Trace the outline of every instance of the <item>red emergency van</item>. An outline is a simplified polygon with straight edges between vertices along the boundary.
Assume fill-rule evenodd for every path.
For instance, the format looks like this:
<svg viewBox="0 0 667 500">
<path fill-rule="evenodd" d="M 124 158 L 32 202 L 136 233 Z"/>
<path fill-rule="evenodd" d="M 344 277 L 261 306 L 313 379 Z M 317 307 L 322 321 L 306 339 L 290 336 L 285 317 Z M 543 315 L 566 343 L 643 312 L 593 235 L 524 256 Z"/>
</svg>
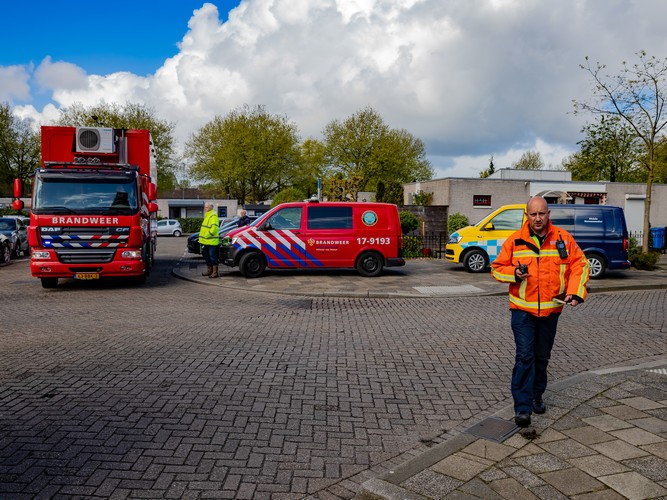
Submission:
<svg viewBox="0 0 667 500">
<path fill-rule="evenodd" d="M 397 206 L 385 203 L 329 202 L 310 201 L 285 203 L 277 206 L 253 223 L 229 233 L 229 242 L 223 250 L 225 264 L 233 267 L 238 266 L 244 277 L 253 278 L 261 276 L 267 268 L 355 268 L 362 276 L 373 277 L 379 275 L 385 267 L 406 265 L 402 253 L 402 234 Z"/>
</svg>

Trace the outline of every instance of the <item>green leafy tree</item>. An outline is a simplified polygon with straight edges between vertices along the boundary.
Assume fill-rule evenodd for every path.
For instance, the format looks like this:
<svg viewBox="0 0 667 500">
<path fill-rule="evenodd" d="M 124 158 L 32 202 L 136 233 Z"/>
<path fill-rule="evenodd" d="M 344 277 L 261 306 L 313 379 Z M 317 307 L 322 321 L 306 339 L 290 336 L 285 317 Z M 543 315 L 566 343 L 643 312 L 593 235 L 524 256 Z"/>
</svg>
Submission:
<svg viewBox="0 0 667 500">
<path fill-rule="evenodd" d="M 536 151 L 526 151 L 517 161 L 512 164 L 512 168 L 516 169 L 525 170 L 541 170 L 544 166 L 544 162 L 542 158 L 540 153 Z"/>
<path fill-rule="evenodd" d="M 385 197 L 385 186 L 384 182 L 380 180 L 380 181 L 377 182 L 376 191 L 376 201 L 379 202 L 383 202 Z"/>
<path fill-rule="evenodd" d="M 489 167 L 486 169 L 480 172 L 480 178 L 486 178 L 495 173 L 495 168 L 493 160 L 493 156 L 491 156 L 489 162 Z"/>
<path fill-rule="evenodd" d="M 644 146 L 645 159 L 642 163 L 646 171 L 646 199 L 644 211 L 643 233 L 648 236 L 650 229 L 650 217 L 652 186 L 655 181 L 658 164 L 656 160 L 656 149 L 659 143 L 660 134 L 667 124 L 667 112 L 664 105 L 667 100 L 667 58 L 659 59 L 653 56 L 649 57 L 645 51 L 641 51 L 636 54 L 639 61 L 630 67 L 623 61 L 620 73 L 613 75 L 605 74 L 605 65 L 598 63 L 592 67 L 587 56 L 585 65 L 580 65 L 592 78 L 593 87 L 591 100 L 586 102 L 574 101 L 575 113 L 584 112 L 600 115 L 617 117 L 631 128 Z M 642 251 L 647 254 L 649 250 L 648 238 L 643 238 Z"/>
<path fill-rule="evenodd" d="M 325 147 L 322 142 L 312 139 L 308 139 L 300 145 L 300 151 L 299 168 L 295 169 L 291 178 L 292 186 L 304 192 L 307 198 L 317 194 L 317 179 L 323 179 L 326 175 L 326 168 L 327 164 Z"/>
<path fill-rule="evenodd" d="M 30 120 L 21 119 L 14 115 L 13 111 L 9 104 L 0 104 L 0 192 L 6 196 L 13 196 L 13 181 L 17 178 L 22 180 L 27 191 L 29 184 L 29 175 L 39 166 L 40 156 L 40 136 L 34 129 Z"/>
<path fill-rule="evenodd" d="M 62 126 L 100 126 L 114 128 L 139 129 L 149 130 L 155 147 L 158 177 L 157 183 L 159 189 L 172 190 L 177 186 L 176 173 L 178 160 L 175 150 L 173 133 L 174 129 L 174 124 L 159 118 L 155 110 L 142 104 L 128 102 L 124 104 L 102 102 L 92 106 L 85 106 L 80 103 L 76 103 L 62 110 L 56 124 Z"/>
<path fill-rule="evenodd" d="M 397 181 L 393 180 L 386 183 L 384 199 L 385 202 L 395 204 L 400 206 L 404 204 L 404 190 L 402 185 L 403 184 Z"/>
<path fill-rule="evenodd" d="M 325 180 L 325 194 L 330 201 L 357 201 L 361 179 L 355 175 L 351 178 L 345 178 L 342 173 L 337 173 Z"/>
<path fill-rule="evenodd" d="M 185 153 L 192 165 L 190 170 L 195 179 L 211 181 L 222 187 L 226 193 L 235 198 L 242 204 L 266 200 L 285 187 L 291 186 L 300 166 L 299 141 L 296 126 L 284 117 L 268 114 L 262 105 L 252 108 L 245 106 L 231 112 L 225 117 L 217 116 L 193 134 L 187 143 Z"/>
<path fill-rule="evenodd" d="M 662 136 L 656 145 L 654 162 L 655 160 L 655 182 L 662 183 L 667 183 L 667 137 Z"/>
<path fill-rule="evenodd" d="M 578 142 L 581 149 L 565 163 L 565 168 L 571 172 L 573 180 L 580 181 L 641 182 L 646 180 L 645 173 L 640 164 L 641 150 L 641 144 L 633 131 L 617 117 L 602 115 L 597 123 L 587 125 L 581 130 L 585 135 L 584 139 Z"/>
<path fill-rule="evenodd" d="M 396 181 L 403 183 L 418 180 L 427 180 L 433 177 L 433 170 L 425 155 L 425 148 L 423 142 L 404 130 L 390 129 L 384 122 L 379 114 L 371 108 L 365 108 L 342 122 L 335 120 L 326 125 L 323 133 L 328 166 L 333 173 L 340 173 L 346 178 L 357 177 L 359 181 L 358 190 L 362 191 L 376 187 L 378 181 Z"/>
<path fill-rule="evenodd" d="M 282 190 L 274 196 L 272 202 L 271 206 L 273 207 L 283 203 L 295 201 L 303 201 L 306 197 L 305 193 L 299 189 L 295 187 L 289 187 Z"/>
</svg>

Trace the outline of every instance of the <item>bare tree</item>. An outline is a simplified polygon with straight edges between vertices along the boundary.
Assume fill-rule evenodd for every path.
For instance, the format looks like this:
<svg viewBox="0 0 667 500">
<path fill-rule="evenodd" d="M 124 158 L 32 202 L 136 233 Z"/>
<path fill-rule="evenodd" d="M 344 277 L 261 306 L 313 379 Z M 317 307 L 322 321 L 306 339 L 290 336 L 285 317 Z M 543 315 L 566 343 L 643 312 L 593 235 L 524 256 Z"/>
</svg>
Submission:
<svg viewBox="0 0 667 500">
<path fill-rule="evenodd" d="M 656 150 L 659 140 L 659 135 L 667 123 L 667 114 L 665 110 L 665 100 L 667 96 L 667 58 L 660 60 L 653 56 L 649 57 L 645 51 L 641 51 L 636 54 L 640 58 L 638 62 L 629 67 L 626 62 L 621 63 L 623 67 L 618 75 L 602 74 L 607 66 L 598 63 L 593 67 L 586 56 L 586 64 L 579 66 L 589 73 L 593 80 L 593 92 L 592 101 L 586 102 L 574 101 L 575 113 L 584 111 L 599 115 L 617 116 L 627 123 L 641 140 L 646 148 L 646 161 L 644 165 L 647 171 L 646 192 L 646 200 L 644 211 L 643 234 L 648 236 L 650 228 L 650 214 L 652 191 L 656 170 Z M 649 237 L 643 237 L 642 252 L 648 252 Z"/>
</svg>

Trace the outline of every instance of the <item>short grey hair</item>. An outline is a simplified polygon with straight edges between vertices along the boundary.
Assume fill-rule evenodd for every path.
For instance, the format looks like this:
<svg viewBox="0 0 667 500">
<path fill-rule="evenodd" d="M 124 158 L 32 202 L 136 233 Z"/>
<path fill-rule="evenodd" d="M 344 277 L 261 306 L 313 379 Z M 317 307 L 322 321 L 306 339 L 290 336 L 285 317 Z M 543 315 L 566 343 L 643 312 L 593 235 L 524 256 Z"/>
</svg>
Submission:
<svg viewBox="0 0 667 500">
<path fill-rule="evenodd" d="M 214 207 L 213 203 L 209 202 L 205 202 L 204 207 L 205 211 L 209 211 L 206 209 L 213 209 Z"/>
</svg>

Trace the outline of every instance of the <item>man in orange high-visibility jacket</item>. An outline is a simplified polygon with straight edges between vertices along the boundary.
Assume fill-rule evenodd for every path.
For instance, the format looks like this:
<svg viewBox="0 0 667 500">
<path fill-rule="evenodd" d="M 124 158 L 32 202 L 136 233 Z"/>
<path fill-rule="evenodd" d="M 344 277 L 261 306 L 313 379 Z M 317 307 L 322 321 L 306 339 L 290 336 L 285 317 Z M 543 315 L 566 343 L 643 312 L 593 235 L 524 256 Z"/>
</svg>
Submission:
<svg viewBox="0 0 667 500">
<path fill-rule="evenodd" d="M 511 386 L 515 412 L 514 422 L 520 427 L 530 426 L 532 413 L 543 414 L 547 409 L 542 398 L 547 386 L 547 368 L 556 333 L 558 319 L 565 303 L 575 306 L 583 302 L 587 294 L 586 286 L 589 276 L 589 264 L 583 252 L 567 231 L 552 224 L 549 219 L 550 213 L 546 200 L 538 195 L 529 200 L 526 209 L 527 222 L 505 241 L 499 255 L 492 264 L 492 275 L 496 280 L 509 283 L 509 296 L 511 315 L 511 325 L 514 335 L 516 350 Z M 553 299 L 558 296 L 562 299 L 558 302 Z"/>
</svg>

